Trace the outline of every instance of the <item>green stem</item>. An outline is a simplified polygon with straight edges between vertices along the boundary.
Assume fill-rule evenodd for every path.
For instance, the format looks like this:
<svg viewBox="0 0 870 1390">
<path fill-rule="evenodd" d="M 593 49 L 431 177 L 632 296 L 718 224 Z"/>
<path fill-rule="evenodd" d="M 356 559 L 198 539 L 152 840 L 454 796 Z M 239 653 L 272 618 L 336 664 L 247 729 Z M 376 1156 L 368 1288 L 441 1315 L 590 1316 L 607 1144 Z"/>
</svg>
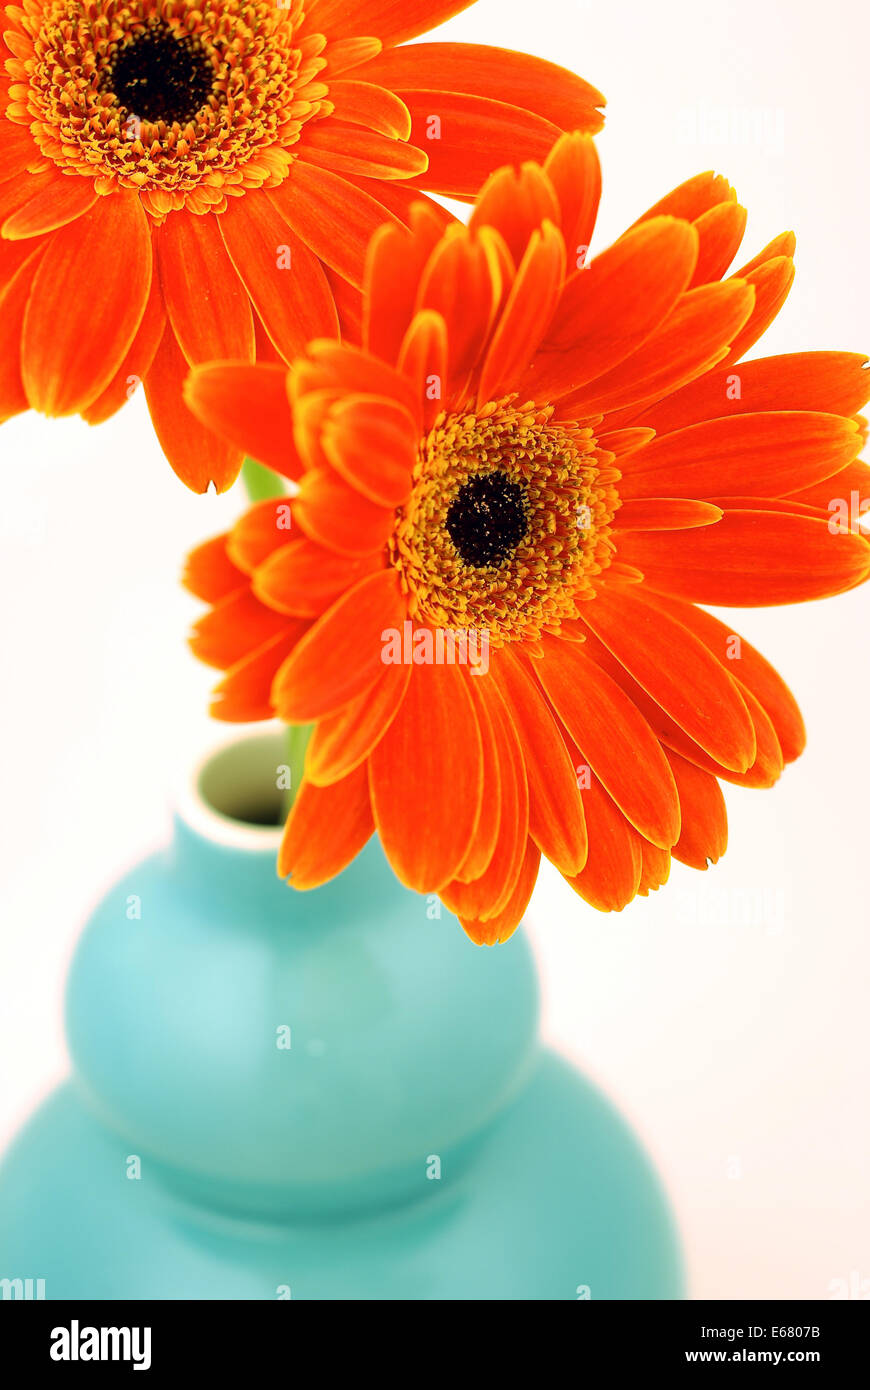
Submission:
<svg viewBox="0 0 870 1390">
<path fill-rule="evenodd" d="M 285 495 L 286 491 L 284 480 L 281 476 L 250 458 L 246 458 L 242 467 L 241 477 L 250 501 L 254 503 Z"/>
<path fill-rule="evenodd" d="M 303 778 L 305 757 L 308 744 L 314 725 L 307 725 L 291 725 L 286 730 L 286 759 L 290 770 L 289 787 L 285 790 L 282 803 L 282 821 L 287 819 Z"/>
<path fill-rule="evenodd" d="M 305 754 L 313 725 L 288 726 L 286 737 L 287 763 L 290 770 L 289 785 L 282 797 L 282 822 L 288 816 L 303 778 Z M 250 502 L 255 503 L 286 495 L 284 478 L 250 458 L 246 458 L 242 467 L 241 478 Z"/>
</svg>

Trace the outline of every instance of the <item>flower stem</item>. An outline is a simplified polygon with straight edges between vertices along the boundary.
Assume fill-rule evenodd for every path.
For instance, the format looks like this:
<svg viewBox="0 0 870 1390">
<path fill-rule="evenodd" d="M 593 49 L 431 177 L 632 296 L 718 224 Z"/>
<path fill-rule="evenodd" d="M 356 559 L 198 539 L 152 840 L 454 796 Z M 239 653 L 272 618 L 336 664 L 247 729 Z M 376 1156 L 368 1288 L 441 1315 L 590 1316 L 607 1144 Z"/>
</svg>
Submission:
<svg viewBox="0 0 870 1390">
<path fill-rule="evenodd" d="M 313 724 L 288 726 L 286 733 L 286 750 L 287 764 L 290 770 L 289 786 L 284 793 L 282 804 L 282 821 L 285 821 L 291 810 L 303 778 L 305 757 L 308 744 L 313 728 Z"/>
<path fill-rule="evenodd" d="M 283 794 L 281 812 L 282 822 L 287 820 L 303 777 L 305 754 L 313 725 L 289 726 L 286 732 L 286 753 L 287 765 L 290 769 L 289 784 Z M 251 504 L 286 495 L 284 478 L 250 458 L 246 458 L 242 466 L 241 479 Z"/>
<path fill-rule="evenodd" d="M 254 503 L 284 495 L 286 490 L 283 477 L 250 458 L 246 458 L 242 467 L 241 477 L 250 501 Z"/>
</svg>

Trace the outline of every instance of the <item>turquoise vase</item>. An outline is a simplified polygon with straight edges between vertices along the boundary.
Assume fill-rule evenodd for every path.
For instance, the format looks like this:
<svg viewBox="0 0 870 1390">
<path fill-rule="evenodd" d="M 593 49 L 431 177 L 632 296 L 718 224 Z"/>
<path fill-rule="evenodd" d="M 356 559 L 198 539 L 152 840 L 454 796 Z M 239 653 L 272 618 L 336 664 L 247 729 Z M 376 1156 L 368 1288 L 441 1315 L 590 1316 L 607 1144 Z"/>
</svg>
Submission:
<svg viewBox="0 0 870 1390">
<path fill-rule="evenodd" d="M 48 1298 L 140 1299 L 481 1299 L 674 1298 L 682 1295 L 681 1261 L 668 1206 L 649 1161 L 623 1120 L 599 1091 L 538 1042 L 535 968 L 522 933 L 495 949 L 476 948 L 438 901 L 409 892 L 395 880 L 376 838 L 333 883 L 299 894 L 276 879 L 276 770 L 283 759 L 278 739 L 258 734 L 235 742 L 200 766 L 179 810 L 171 846 L 143 862 L 112 889 L 86 926 L 70 970 L 65 1019 L 74 1075 L 33 1115 L 0 1166 L 0 1279 L 31 1281 Z"/>
</svg>

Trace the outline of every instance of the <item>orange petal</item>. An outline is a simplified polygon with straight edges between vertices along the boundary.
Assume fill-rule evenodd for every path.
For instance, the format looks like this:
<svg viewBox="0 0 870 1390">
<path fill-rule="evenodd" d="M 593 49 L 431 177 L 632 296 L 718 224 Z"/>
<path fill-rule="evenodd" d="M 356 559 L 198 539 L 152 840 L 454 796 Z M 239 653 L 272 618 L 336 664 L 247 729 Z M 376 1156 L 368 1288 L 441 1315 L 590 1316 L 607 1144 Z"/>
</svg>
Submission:
<svg viewBox="0 0 870 1390">
<path fill-rule="evenodd" d="M 785 302 L 794 280 L 795 268 L 791 255 L 794 248 L 793 238 L 790 233 L 787 254 L 769 257 L 762 252 L 757 264 L 753 263 L 738 273 L 742 281 L 755 289 L 755 302 L 751 314 L 733 341 L 728 355 L 724 360 L 725 365 L 739 360 L 761 337 L 775 318 Z"/>
<path fill-rule="evenodd" d="M 698 236 L 689 223 L 663 218 L 646 222 L 623 237 L 570 279 L 527 381 L 538 392 L 560 395 L 603 377 L 632 354 L 667 317 L 689 284 L 697 256 Z"/>
<path fill-rule="evenodd" d="M 184 380 L 184 400 L 197 419 L 235 447 L 286 477 L 297 480 L 304 469 L 293 442 L 293 417 L 287 394 L 287 369 L 282 365 L 261 363 L 227 362 L 195 367 Z"/>
<path fill-rule="evenodd" d="M 327 266 L 324 267 L 327 281 L 332 294 L 339 323 L 341 343 L 361 347 L 363 339 L 363 309 L 362 294 L 357 288 L 346 281 L 336 272 Z"/>
<path fill-rule="evenodd" d="M 576 416 L 579 412 L 590 414 L 655 400 L 687 383 L 717 364 L 751 313 L 754 297 L 753 287 L 739 281 L 730 280 L 720 284 L 699 287 L 686 292 L 659 328 L 653 331 L 639 348 L 605 375 L 574 392 L 562 404 Z"/>
<path fill-rule="evenodd" d="M 336 876 L 355 858 L 374 831 L 365 766 L 329 787 L 315 787 L 304 779 L 286 824 L 278 859 L 278 874 L 289 879 L 293 887 L 300 890 L 318 887 Z"/>
<path fill-rule="evenodd" d="M 191 648 L 196 656 L 205 663 L 222 670 L 228 670 L 268 641 L 291 628 L 294 621 L 267 608 L 247 590 L 230 593 L 194 624 L 190 641 Z"/>
<path fill-rule="evenodd" d="M 414 316 L 402 342 L 398 362 L 399 368 L 414 385 L 423 409 L 423 429 L 430 429 L 441 412 L 448 367 L 448 342 L 447 327 L 442 315 L 432 310 L 424 310 Z"/>
<path fill-rule="evenodd" d="M 326 65 L 322 71 L 332 77 L 358 67 L 377 55 L 381 50 L 383 45 L 379 38 L 372 36 L 366 37 L 351 37 L 334 40 L 331 37 L 322 55 Z"/>
<path fill-rule="evenodd" d="M 751 765 L 756 752 L 752 721 L 738 689 L 724 664 L 725 652 L 720 659 L 690 629 L 634 588 L 617 591 L 603 585 L 594 601 L 583 605 L 583 620 L 633 678 L 682 730 L 723 765 L 742 772 Z"/>
<path fill-rule="evenodd" d="M 401 48 L 390 48 L 369 62 L 360 74 L 368 80 L 377 80 L 402 95 L 405 90 L 426 91 L 437 99 L 443 93 L 460 93 L 503 102 L 507 93 L 514 105 L 545 118 L 561 129 L 596 133 L 604 123 L 599 108 L 606 102 L 599 91 L 581 78 L 559 65 L 528 54 L 502 48 L 465 43 L 425 43 Z M 513 153 L 521 158 L 531 157 L 531 153 L 518 149 Z M 436 102 L 431 108 L 434 113 L 439 109 Z"/>
<path fill-rule="evenodd" d="M 246 578 L 228 557 L 226 548 L 227 534 L 222 534 L 199 545 L 188 554 L 182 578 L 183 586 L 195 596 L 214 605 L 224 598 L 246 587 Z"/>
<path fill-rule="evenodd" d="M 209 710 L 211 717 L 226 722 L 248 722 L 272 719 L 274 712 L 271 700 L 271 688 L 277 671 L 303 633 L 305 624 L 292 624 L 229 668 L 224 678 L 215 688 Z"/>
<path fill-rule="evenodd" d="M 376 554 L 354 560 L 328 550 L 302 536 L 284 545 L 258 566 L 253 578 L 254 591 L 260 599 L 279 611 L 301 616 L 318 616 L 343 593 L 367 574 L 382 567 L 382 559 Z"/>
<path fill-rule="evenodd" d="M 411 141 L 428 155 L 428 169 L 416 179 L 427 190 L 435 194 L 472 199 L 493 171 L 503 165 L 529 160 L 542 163 L 561 134 L 559 127 L 531 111 L 498 99 L 446 90 L 403 89 L 399 92 L 413 117 Z"/>
<path fill-rule="evenodd" d="M 870 398 L 870 374 L 867 357 L 861 354 L 825 351 L 790 354 L 759 359 L 711 372 L 643 412 L 643 423 L 662 435 L 708 419 L 737 414 L 771 411 L 815 411 L 845 416 L 855 415 Z"/>
<path fill-rule="evenodd" d="M 678 798 L 673 778 L 657 739 L 635 705 L 606 673 L 583 655 L 578 645 L 548 638 L 544 642 L 545 658 L 535 664 L 535 672 L 572 738 L 582 747 L 593 771 L 637 830 L 653 843 L 668 848 L 677 841 L 680 831 Z"/>
<path fill-rule="evenodd" d="M 728 838 L 726 804 L 716 778 L 670 750 L 665 751 L 676 781 L 681 807 L 681 836 L 671 852 L 674 858 L 692 868 L 704 871 L 710 863 L 716 863 L 725 852 Z"/>
<path fill-rule="evenodd" d="M 498 653 L 494 674 L 510 710 L 523 750 L 529 789 L 529 832 L 547 858 L 569 876 L 579 873 L 585 864 L 588 850 L 586 830 L 576 773 L 564 742 L 540 689 L 524 665 L 507 647 Z"/>
<path fill-rule="evenodd" d="M 290 398 L 294 405 L 300 405 L 308 393 L 318 390 L 336 390 L 339 395 L 351 392 L 388 396 L 404 406 L 415 418 L 418 413 L 418 400 L 413 384 L 393 367 L 362 350 L 330 340 L 318 340 L 309 344 L 306 357 L 295 362 L 290 373 Z"/>
<path fill-rule="evenodd" d="M 190 367 L 175 339 L 171 324 L 167 321 L 161 342 L 145 381 L 145 392 L 154 427 L 163 450 L 173 469 L 185 484 L 195 492 L 205 493 L 212 482 L 218 492 L 225 491 L 235 480 L 241 468 L 243 451 L 225 443 L 197 420 L 184 402 L 183 388 Z"/>
<path fill-rule="evenodd" d="M 228 210 L 217 219 L 227 250 L 273 344 L 284 359 L 289 362 L 313 337 L 338 335 L 338 319 L 333 294 L 318 258 L 296 231 L 283 204 L 282 187 L 229 200 Z M 240 353 L 211 354 L 236 357 Z"/>
<path fill-rule="evenodd" d="M 411 133 L 410 115 L 403 101 L 386 87 L 367 81 L 340 78 L 329 81 L 329 98 L 334 107 L 334 114 L 338 120 L 367 127 L 389 138 L 407 141 Z"/>
<path fill-rule="evenodd" d="M 57 172 L 53 167 L 36 173 L 24 173 L 0 181 L 0 223 L 4 222 L 37 196 L 55 189 L 57 182 Z M 6 125 L 4 120 L 0 128 Z"/>
<path fill-rule="evenodd" d="M 266 562 L 271 555 L 287 545 L 292 525 L 292 518 L 289 496 L 267 498 L 251 506 L 230 530 L 227 543 L 227 553 L 235 565 L 246 575 L 251 576 Z"/>
<path fill-rule="evenodd" d="M 757 710 L 740 681 L 736 683 L 753 723 L 753 738 L 754 760 L 745 771 L 738 771 L 725 767 L 694 742 L 660 705 L 654 701 L 588 628 L 582 651 L 611 676 L 644 716 L 651 729 L 662 744 L 718 777 L 742 785 L 752 786 L 771 785 L 756 776 L 754 769 L 760 756 L 764 762 L 769 749 L 759 748 Z M 761 729 L 762 738 L 767 738 L 768 730 Z"/>
<path fill-rule="evenodd" d="M 623 502 L 616 515 L 613 526 L 616 531 L 664 531 L 688 529 L 715 524 L 723 516 L 720 507 L 708 502 L 676 497 L 644 497 Z"/>
<path fill-rule="evenodd" d="M 553 184 L 539 165 L 527 161 L 519 168 L 504 166 L 496 170 L 485 183 L 475 202 L 468 224 L 473 231 L 483 226 L 493 226 L 503 238 L 516 265 L 522 260 L 532 236 L 547 220 L 558 228 L 561 224 L 562 210 Z"/>
<path fill-rule="evenodd" d="M 169 216 L 156 233 L 160 273 L 168 314 L 178 343 L 191 365 L 215 359 L 235 359 L 253 361 L 255 349 L 253 321 L 248 294 L 228 255 L 221 232 L 220 220 L 213 213 L 200 216 L 182 213 Z"/>
<path fill-rule="evenodd" d="M 699 248 L 698 259 L 691 283 L 694 286 L 719 280 L 725 273 L 733 260 L 742 241 L 747 219 L 747 210 L 735 201 L 725 201 L 709 209 L 693 221 L 699 237 Z"/>
<path fill-rule="evenodd" d="M 32 262 L 32 272 L 36 268 L 36 258 L 42 255 L 51 243 L 51 237 L 46 237 L 27 242 L 28 243 L 0 241 L 0 289 L 5 286 L 26 262 Z"/>
<path fill-rule="evenodd" d="M 152 278 L 151 288 L 145 311 L 134 340 L 113 379 L 101 394 L 80 413 L 89 424 L 96 425 L 108 419 L 130 399 L 143 383 L 151 367 L 165 330 L 166 316 L 159 276 L 155 273 Z"/>
<path fill-rule="evenodd" d="M 382 550 L 394 527 L 394 512 L 365 498 L 349 486 L 333 471 L 314 469 L 304 475 L 294 502 L 294 516 L 309 538 L 341 554 L 354 557 L 368 555 Z"/>
<path fill-rule="evenodd" d="M 605 451 L 612 453 L 621 470 L 625 460 L 651 442 L 656 432 L 647 428 L 637 427 L 617 430 L 606 430 L 597 436 L 599 447 Z M 622 495 L 622 486 L 619 493 Z"/>
<path fill-rule="evenodd" d="M 478 815 L 483 773 L 481 736 L 466 677 L 458 665 L 415 665 L 399 711 L 369 759 L 370 788 L 376 825 L 386 854 L 398 878 L 407 886 L 421 892 L 438 891 L 454 877 L 466 854 Z M 458 756 L 447 756 L 448 749 L 458 750 Z"/>
<path fill-rule="evenodd" d="M 541 230 L 534 231 L 519 266 L 505 305 L 494 332 L 482 367 L 478 395 L 479 405 L 498 398 L 499 394 L 514 384 L 533 357 L 544 335 L 561 293 L 565 271 L 565 246 L 561 233 L 552 223 L 545 222 Z"/>
<path fill-rule="evenodd" d="M 284 365 L 284 360 L 270 339 L 259 316 L 255 312 L 254 317 L 254 324 L 256 352 L 256 362 L 265 363 L 272 365 Z"/>
<path fill-rule="evenodd" d="M 391 216 L 407 229 L 411 229 L 418 210 L 422 209 L 442 231 L 458 220 L 449 210 L 412 184 L 393 181 L 389 182 L 349 174 L 342 177 L 372 197 L 386 209 L 387 216 Z"/>
<path fill-rule="evenodd" d="M 771 718 L 786 761 L 794 761 L 803 750 L 806 742 L 805 726 L 795 697 L 774 667 L 744 638 L 705 610 L 684 602 L 649 593 L 645 595 L 647 603 L 674 618 L 691 631 L 712 653 L 719 662 L 726 662 L 743 687 L 748 688 L 762 704 Z"/>
<path fill-rule="evenodd" d="M 320 720 L 316 724 L 307 749 L 305 768 L 307 778 L 315 785 L 327 785 L 344 777 L 366 760 L 386 733 L 401 704 L 413 668 L 407 662 L 387 666 L 379 679 L 337 713 Z"/>
<path fill-rule="evenodd" d="M 17 266 L 4 265 L 4 278 L 0 292 L 0 313 L 7 341 L 0 357 L 0 422 L 28 409 L 29 404 L 21 377 L 20 356 L 21 333 L 35 270 L 44 251 L 41 249 L 28 255 L 16 256 Z"/>
<path fill-rule="evenodd" d="M 682 533 L 677 544 L 667 533 L 632 533 L 619 537 L 619 558 L 641 569 L 650 588 L 694 602 L 735 606 L 767 606 L 804 601 L 836 594 L 856 586 L 870 576 L 870 544 L 857 534 L 834 534 L 823 519 L 770 511 L 726 511 L 717 525 Z"/>
<path fill-rule="evenodd" d="M 757 749 L 756 757 L 751 767 L 741 778 L 744 785 L 766 788 L 774 785 L 782 773 L 785 761 L 772 720 L 760 702 L 747 688 L 741 687 L 741 692 L 754 723 Z M 727 779 L 730 774 L 722 773 L 723 777 Z"/>
<path fill-rule="evenodd" d="M 508 902 L 499 913 L 484 920 L 460 916 L 459 921 L 467 934 L 477 945 L 493 945 L 508 940 L 519 925 L 527 908 L 537 880 L 541 851 L 533 841 L 529 840 L 516 884 Z"/>
<path fill-rule="evenodd" d="M 748 689 L 741 685 L 741 691 L 754 724 L 757 752 L 752 764 L 744 773 L 725 769 L 675 727 L 661 735 L 664 745 L 700 768 L 722 780 L 746 787 L 760 789 L 773 787 L 781 774 L 784 766 L 784 759 L 772 721 L 761 704 Z"/>
<path fill-rule="evenodd" d="M 478 853 L 471 845 L 457 875 L 458 880 L 442 891 L 443 899 L 453 911 L 468 919 L 493 919 L 506 908 L 512 897 L 521 874 L 529 835 L 529 791 L 522 745 L 510 710 L 496 682 L 483 677 L 476 677 L 468 682 L 474 694 L 482 729 L 487 728 L 491 746 L 487 751 L 487 736 L 483 740 L 485 758 L 494 757 L 494 768 L 485 763 L 483 770 L 491 772 L 483 787 L 484 797 L 498 796 L 498 823 L 492 851 L 486 858 L 486 867 L 475 879 L 469 879 Z M 491 807 L 483 808 L 475 826 L 475 837 L 481 832 L 489 842 L 492 838 Z"/>
<path fill-rule="evenodd" d="M 113 378 L 134 339 L 146 308 L 152 279 L 152 251 L 148 221 L 136 194 L 118 193 L 98 200 L 98 204 L 69 225 L 53 234 L 50 250 L 38 266 L 24 321 L 22 345 L 22 376 L 30 403 L 47 415 L 75 414 L 101 394 Z"/>
<path fill-rule="evenodd" d="M 670 874 L 671 858 L 671 851 L 652 845 L 644 839 L 641 844 L 642 866 L 641 876 L 637 891 L 639 896 L 648 896 L 649 892 L 655 891 L 667 882 Z"/>
<path fill-rule="evenodd" d="M 383 226 L 373 235 L 368 249 L 365 279 L 363 342 L 372 353 L 392 365 L 396 362 L 403 339 L 414 314 L 420 278 L 432 252 L 443 235 L 442 221 L 423 203 L 413 211 L 411 231 L 391 224 Z"/>
<path fill-rule="evenodd" d="M 74 222 L 95 204 L 99 195 L 95 192 L 92 180 L 70 176 L 58 175 L 48 186 L 44 187 L 5 220 L 0 230 L 4 238 L 12 240 L 29 238 L 47 233 Z"/>
<path fill-rule="evenodd" d="M 809 504 L 818 508 L 833 517 L 844 503 L 853 517 L 862 516 L 870 507 L 870 466 L 858 460 L 822 482 L 788 495 L 786 500 Z"/>
<path fill-rule="evenodd" d="M 400 0 L 355 0 L 351 7 L 346 0 L 318 0 L 317 4 L 309 7 L 309 14 L 297 32 L 301 36 L 311 32 L 328 34 L 331 48 L 335 40 L 350 39 L 359 34 L 374 34 L 387 48 L 426 32 L 467 8 L 474 0 Z"/>
<path fill-rule="evenodd" d="M 621 911 L 636 895 L 640 884 L 643 865 L 642 840 L 597 779 L 589 773 L 589 785 L 583 788 L 582 796 L 589 840 L 589 854 L 584 869 L 577 875 L 566 879 L 570 886 L 587 902 L 599 911 Z M 577 766 L 588 768 L 584 754 L 578 750 Z"/>
<path fill-rule="evenodd" d="M 635 226 L 656 216 L 669 215 L 684 218 L 694 224 L 699 237 L 698 260 L 692 280 L 694 286 L 718 280 L 727 269 L 738 249 L 745 229 L 746 210 L 738 204 L 734 190 L 723 177 L 708 171 L 690 179 L 668 194 L 638 220 Z"/>
<path fill-rule="evenodd" d="M 22 178 L 29 166 L 39 161 L 41 157 L 40 151 L 30 132 L 29 126 L 23 126 L 4 119 L 0 125 L 0 183 Z"/>
<path fill-rule="evenodd" d="M 287 179 L 269 195 L 276 208 L 315 255 L 358 288 L 363 284 L 367 248 L 372 235 L 384 224 L 398 225 L 397 220 L 381 202 L 341 175 L 296 160 Z M 307 337 L 324 336 L 327 330 L 323 328 L 308 333 Z"/>
<path fill-rule="evenodd" d="M 405 603 L 396 569 L 385 569 L 366 577 L 345 593 L 314 623 L 277 675 L 273 692 L 273 701 L 279 717 L 290 723 L 304 723 L 333 714 L 351 701 L 383 674 L 386 667 L 384 633 L 392 629 L 400 630 L 405 617 Z"/>
<path fill-rule="evenodd" d="M 309 125 L 297 156 L 303 162 L 335 172 L 384 179 L 418 178 L 427 172 L 428 156 L 413 143 L 407 143 L 327 117 Z"/>
<path fill-rule="evenodd" d="M 444 400 L 449 400 L 452 391 L 463 383 L 483 350 L 501 300 L 502 284 L 492 229 L 482 228 L 476 236 L 458 224 L 446 233 L 431 255 L 421 278 L 415 310 L 429 309 L 441 314 L 447 326 L 449 377 Z"/>
<path fill-rule="evenodd" d="M 668 193 L 641 216 L 634 225 L 664 215 L 672 216 L 694 221 L 716 206 L 735 200 L 736 196 L 731 186 L 723 176 L 707 171 L 692 177 Z"/>
<path fill-rule="evenodd" d="M 816 518 L 826 522 L 833 521 L 823 510 L 795 500 L 790 496 L 782 498 L 771 498 L 763 496 L 739 496 L 730 495 L 708 499 L 724 512 L 753 511 L 777 512 Z"/>
<path fill-rule="evenodd" d="M 385 507 L 397 507 L 404 501 L 410 490 L 419 440 L 416 422 L 403 407 L 387 398 L 360 394 L 349 394 L 335 404 L 328 413 L 321 430 L 322 449 L 328 461 L 345 480 L 366 498 Z"/>
<path fill-rule="evenodd" d="M 290 385 L 290 396 L 294 403 L 293 418 L 294 439 L 300 456 L 304 462 L 305 471 L 319 470 L 328 474 L 333 470 L 323 449 L 322 434 L 330 411 L 344 399 L 344 392 L 336 388 L 317 389 L 304 393 L 295 391 L 291 372 Z M 349 489 L 353 498 L 355 489 Z"/>
<path fill-rule="evenodd" d="M 493 683 L 485 682 L 483 686 L 476 677 L 467 684 L 474 701 L 481 737 L 483 768 L 482 793 L 478 818 L 464 858 L 457 872 L 457 879 L 466 885 L 475 882 L 475 901 L 487 906 L 492 900 L 484 887 L 478 895 L 476 891 L 482 887 L 481 880 L 491 866 L 498 847 L 500 830 L 509 835 L 508 822 L 517 823 L 512 771 L 503 771 L 501 763 L 502 745 L 493 723 L 487 689 Z M 518 740 L 514 737 L 510 756 L 516 760 L 517 778 L 525 783 Z M 523 823 L 527 832 L 527 808 Z M 502 825 L 503 808 L 506 821 Z"/>
<path fill-rule="evenodd" d="M 612 560 L 608 569 L 608 580 L 618 584 L 633 584 L 642 583 L 644 578 L 642 571 L 632 566 L 625 564 L 618 560 Z"/>
<path fill-rule="evenodd" d="M 831 476 L 855 458 L 863 443 L 857 424 L 849 418 L 803 410 L 743 414 L 707 421 L 658 437 L 626 465 L 620 489 L 620 497 L 706 497 L 743 493 L 756 477 L 762 494 L 774 497 Z"/>
<path fill-rule="evenodd" d="M 586 264 L 601 195 L 601 172 L 595 142 L 588 136 L 575 131 L 562 136 L 547 156 L 543 168 L 556 193 L 561 210 L 560 225 L 569 255 L 569 263 L 579 269 Z"/>
</svg>

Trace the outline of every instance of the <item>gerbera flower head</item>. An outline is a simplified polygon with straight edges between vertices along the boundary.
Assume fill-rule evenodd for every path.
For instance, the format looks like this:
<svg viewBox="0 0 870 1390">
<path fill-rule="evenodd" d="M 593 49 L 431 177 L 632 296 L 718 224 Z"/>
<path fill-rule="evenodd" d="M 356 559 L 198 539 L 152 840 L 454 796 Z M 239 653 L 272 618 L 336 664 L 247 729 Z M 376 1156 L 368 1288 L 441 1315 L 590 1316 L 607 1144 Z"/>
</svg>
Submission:
<svg viewBox="0 0 870 1390">
<path fill-rule="evenodd" d="M 371 235 L 386 219 L 403 226 L 420 188 L 468 200 L 497 164 L 514 152 L 541 158 L 572 124 L 593 132 L 601 126 L 601 94 L 568 71 L 526 55 L 467 44 L 402 44 L 470 4 L 461 0 L 174 0 L 26 0 L 22 7 L 5 5 L 0 48 L 0 297 L 5 331 L 0 366 L 0 421 L 31 406 L 51 415 L 81 414 L 94 424 L 114 413 L 142 381 L 160 442 L 175 470 L 193 489 L 227 488 L 239 472 L 242 456 L 205 431 L 184 408 L 180 389 L 189 365 L 213 358 L 289 361 L 316 335 L 358 340 L 364 252 Z"/>
<path fill-rule="evenodd" d="M 426 206 L 414 210 L 410 230 L 384 227 L 369 247 L 362 348 L 317 340 L 286 370 L 220 363 L 193 372 L 188 397 L 200 418 L 292 481 L 292 495 L 261 503 L 189 557 L 187 586 L 213 606 L 195 629 L 194 651 L 225 672 L 212 712 L 221 719 L 313 722 L 302 784 L 287 824 L 278 870 L 303 889 L 338 873 L 375 829 L 401 882 L 442 898 L 477 942 L 504 940 L 522 917 L 543 852 L 586 901 L 614 911 L 666 881 L 672 858 L 702 870 L 725 850 L 726 820 L 720 781 L 766 788 L 803 749 L 804 727 L 792 694 L 762 655 L 700 604 L 755 606 L 819 599 L 855 587 L 870 575 L 870 545 L 856 521 L 870 499 L 859 410 L 870 394 L 865 357 L 824 351 L 742 361 L 784 302 L 793 276 L 791 234 L 779 238 L 724 280 L 742 239 L 746 215 L 725 179 L 706 173 L 670 193 L 611 246 L 588 258 L 600 188 L 598 160 L 588 136 L 564 136 L 543 163 L 498 170 L 483 189 L 467 226 L 441 227 Z"/>
</svg>

